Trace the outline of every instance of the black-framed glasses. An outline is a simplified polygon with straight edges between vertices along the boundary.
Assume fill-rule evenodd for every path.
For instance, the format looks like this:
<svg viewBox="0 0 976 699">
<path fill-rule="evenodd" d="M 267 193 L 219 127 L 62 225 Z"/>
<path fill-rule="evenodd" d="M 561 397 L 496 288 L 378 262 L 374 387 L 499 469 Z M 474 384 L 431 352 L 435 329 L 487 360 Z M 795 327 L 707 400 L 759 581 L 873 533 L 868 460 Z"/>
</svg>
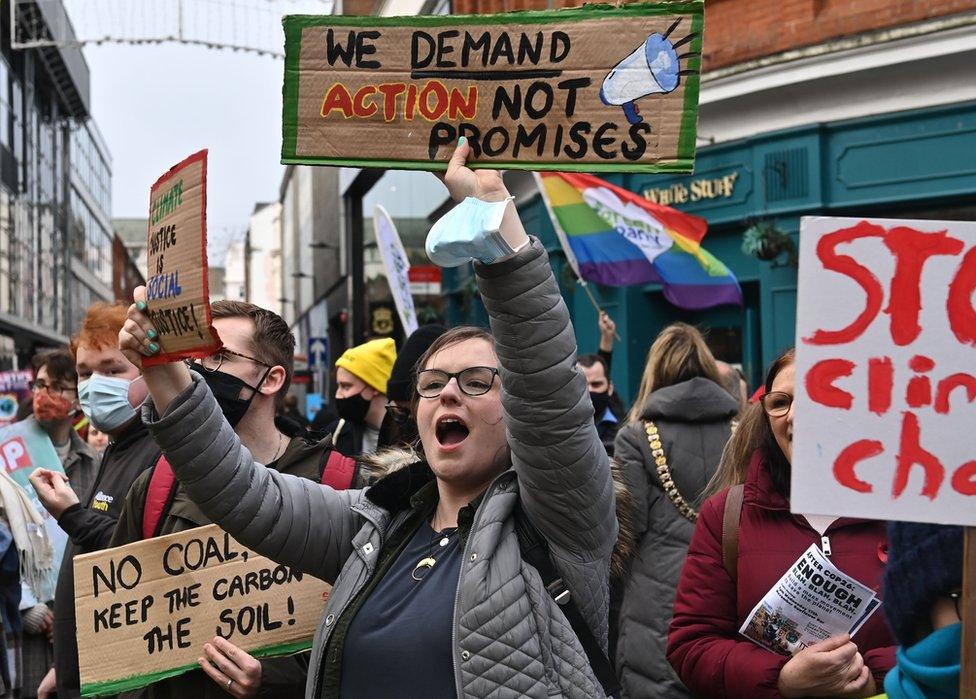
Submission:
<svg viewBox="0 0 976 699">
<path fill-rule="evenodd" d="M 960 604 L 961 597 L 962 595 L 961 591 L 958 590 L 947 593 L 947 597 L 953 600 L 957 617 L 961 620 L 962 618 Z"/>
<path fill-rule="evenodd" d="M 406 408 L 400 406 L 395 403 L 391 402 L 385 405 L 386 412 L 396 424 L 401 425 L 407 424 L 410 419 L 410 411 Z"/>
<path fill-rule="evenodd" d="M 52 395 L 63 397 L 67 394 L 77 394 L 77 387 L 73 386 L 67 386 L 63 384 L 48 384 L 42 380 L 35 380 L 28 384 L 32 393 L 38 393 L 45 391 Z"/>
<path fill-rule="evenodd" d="M 417 393 L 424 398 L 436 398 L 452 379 L 456 379 L 460 390 L 468 396 L 478 396 L 487 393 L 491 388 L 498 373 L 497 368 L 477 366 L 467 368 L 459 372 L 451 373 L 436 369 L 430 369 L 419 371 L 417 375 Z"/>
<path fill-rule="evenodd" d="M 783 392 L 775 391 L 764 394 L 760 399 L 761 405 L 768 416 L 773 417 L 781 417 L 786 415 L 789 411 L 794 399 L 793 395 Z"/>
<path fill-rule="evenodd" d="M 215 353 L 199 359 L 185 360 L 188 365 L 194 364 L 211 373 L 219 370 L 226 359 L 228 355 L 245 359 L 253 362 L 269 369 L 273 366 L 256 358 L 225 348 L 223 348 Z"/>
</svg>

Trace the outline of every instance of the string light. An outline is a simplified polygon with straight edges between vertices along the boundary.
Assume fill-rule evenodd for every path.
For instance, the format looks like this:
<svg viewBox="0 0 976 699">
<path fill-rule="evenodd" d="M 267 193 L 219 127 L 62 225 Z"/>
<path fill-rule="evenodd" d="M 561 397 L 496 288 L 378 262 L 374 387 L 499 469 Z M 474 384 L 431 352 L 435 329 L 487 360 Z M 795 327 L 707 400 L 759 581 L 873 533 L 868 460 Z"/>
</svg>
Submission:
<svg viewBox="0 0 976 699">
<path fill-rule="evenodd" d="M 284 39 L 280 19 L 284 14 L 332 14 L 335 0 L 64 0 L 67 14 L 76 39 L 70 42 L 51 38 L 67 34 L 66 27 L 53 27 L 51 32 L 28 13 L 14 12 L 15 24 L 10 28 L 13 48 L 59 47 L 115 44 L 137 46 L 171 43 L 248 53 L 282 59 Z M 15 6 L 25 4 L 28 0 L 10 0 Z"/>
</svg>

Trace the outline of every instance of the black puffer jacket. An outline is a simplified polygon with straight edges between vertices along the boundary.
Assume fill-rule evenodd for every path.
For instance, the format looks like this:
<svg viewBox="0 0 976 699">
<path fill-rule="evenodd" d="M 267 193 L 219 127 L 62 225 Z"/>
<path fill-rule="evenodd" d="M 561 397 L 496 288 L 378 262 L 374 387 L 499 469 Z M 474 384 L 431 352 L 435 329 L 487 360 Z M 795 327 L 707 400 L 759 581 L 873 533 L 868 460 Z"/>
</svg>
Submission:
<svg viewBox="0 0 976 699">
<path fill-rule="evenodd" d="M 694 527 L 674 506 L 662 489 L 643 421 L 622 427 L 615 441 L 615 457 L 621 468 L 634 503 L 632 516 L 636 540 L 634 553 L 624 579 L 616 648 L 616 665 L 625 697 L 665 697 L 673 699 L 690 696 L 667 661 L 665 652 L 675 590 Z M 718 465 L 722 451 L 730 436 L 730 425 L 739 405 L 722 387 L 708 379 L 696 378 L 653 392 L 642 411 L 642 420 L 651 419 L 658 427 L 670 472 L 680 494 L 693 506 Z"/>
</svg>

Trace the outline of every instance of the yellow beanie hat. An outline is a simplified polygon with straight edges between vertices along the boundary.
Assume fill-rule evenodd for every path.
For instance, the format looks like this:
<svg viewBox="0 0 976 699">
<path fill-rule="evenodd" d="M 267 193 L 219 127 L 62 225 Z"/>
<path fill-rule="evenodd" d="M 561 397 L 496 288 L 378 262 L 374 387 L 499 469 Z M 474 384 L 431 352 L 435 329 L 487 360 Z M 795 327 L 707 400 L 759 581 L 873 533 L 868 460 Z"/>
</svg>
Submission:
<svg viewBox="0 0 976 699">
<path fill-rule="evenodd" d="M 385 394 L 387 390 L 387 383 L 396 359 L 396 348 L 393 339 L 385 338 L 370 341 L 346 350 L 336 362 L 336 367 L 342 367 L 375 389 Z"/>
</svg>

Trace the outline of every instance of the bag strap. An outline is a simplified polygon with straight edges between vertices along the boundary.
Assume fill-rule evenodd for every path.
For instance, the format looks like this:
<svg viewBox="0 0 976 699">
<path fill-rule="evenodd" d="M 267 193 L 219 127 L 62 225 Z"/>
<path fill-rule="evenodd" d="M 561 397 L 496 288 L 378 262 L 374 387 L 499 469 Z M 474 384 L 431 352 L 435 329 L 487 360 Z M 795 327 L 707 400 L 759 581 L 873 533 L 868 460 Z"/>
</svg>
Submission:
<svg viewBox="0 0 976 699">
<path fill-rule="evenodd" d="M 327 453 L 326 462 L 321 475 L 320 483 L 331 487 L 336 490 L 345 490 L 351 487 L 356 474 L 357 464 L 354 459 L 344 456 L 334 449 L 330 448 Z"/>
<path fill-rule="evenodd" d="M 150 539 L 159 536 L 164 516 L 169 510 L 175 497 L 178 485 L 173 469 L 164 455 L 160 455 L 153 469 L 146 495 L 143 512 L 142 531 L 142 539 Z"/>
<path fill-rule="evenodd" d="M 744 484 L 738 484 L 730 487 L 727 493 L 722 528 L 722 549 L 724 566 L 733 581 L 737 580 L 738 544 L 740 520 L 744 493 Z"/>
<path fill-rule="evenodd" d="M 515 530 L 523 560 L 533 566 L 538 572 L 549 594 L 560 607 L 580 642 L 592 669 L 607 697 L 620 697 L 621 686 L 611 663 L 600 645 L 597 641 L 564 582 L 557 572 L 550 555 L 548 544 L 528 518 L 521 507 L 517 507 L 515 514 Z"/>
<path fill-rule="evenodd" d="M 680 514 L 693 523 L 697 521 L 698 511 L 682 496 L 673 480 L 657 427 L 653 421 L 645 420 L 644 424 L 647 437 L 658 475 L 664 492 Z"/>
</svg>

